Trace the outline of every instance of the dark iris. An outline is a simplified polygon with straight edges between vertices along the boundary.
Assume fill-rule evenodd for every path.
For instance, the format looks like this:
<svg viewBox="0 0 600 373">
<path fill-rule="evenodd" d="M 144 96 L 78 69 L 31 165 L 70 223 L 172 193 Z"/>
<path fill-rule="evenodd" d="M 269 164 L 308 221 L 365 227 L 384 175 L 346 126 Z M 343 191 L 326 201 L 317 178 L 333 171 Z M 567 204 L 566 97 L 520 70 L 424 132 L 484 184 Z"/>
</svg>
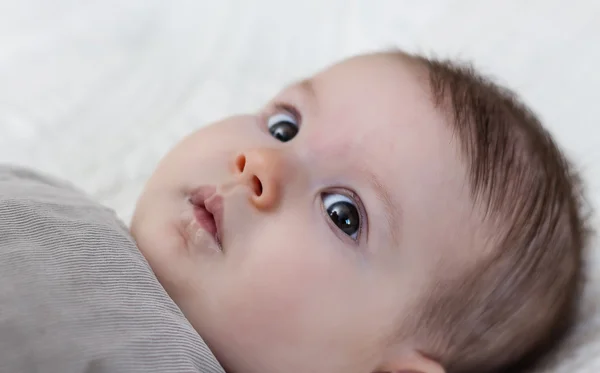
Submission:
<svg viewBox="0 0 600 373">
<path fill-rule="evenodd" d="M 350 236 L 352 236 L 358 232 L 360 220 L 359 218 L 359 214 L 356 207 L 352 204 L 344 201 L 340 201 L 333 204 L 327 209 L 328 214 L 335 224 L 345 233 Z"/>
<path fill-rule="evenodd" d="M 286 121 L 280 121 L 269 128 L 270 133 L 276 138 L 282 142 L 286 142 L 291 140 L 295 137 L 298 132 L 298 127 L 293 123 Z"/>
</svg>

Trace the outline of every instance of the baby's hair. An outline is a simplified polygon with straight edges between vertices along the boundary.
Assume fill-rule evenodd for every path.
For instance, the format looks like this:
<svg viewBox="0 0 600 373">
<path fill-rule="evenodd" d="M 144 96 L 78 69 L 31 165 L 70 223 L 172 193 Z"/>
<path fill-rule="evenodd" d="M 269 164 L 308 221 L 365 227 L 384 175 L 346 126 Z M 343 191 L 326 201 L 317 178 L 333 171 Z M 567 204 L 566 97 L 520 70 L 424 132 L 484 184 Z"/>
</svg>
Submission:
<svg viewBox="0 0 600 373">
<path fill-rule="evenodd" d="M 448 373 L 521 372 L 552 351 L 564 339 L 574 323 L 583 279 L 583 255 L 590 233 L 583 197 L 582 184 L 576 172 L 537 117 L 510 90 L 501 87 L 478 73 L 470 65 L 396 52 L 404 61 L 411 60 L 418 70 L 425 73 L 433 104 L 444 113 L 451 124 L 468 171 L 473 204 L 483 217 L 482 225 L 488 239 L 481 246 L 491 246 L 491 253 L 465 272 L 454 277 L 441 279 L 423 301 L 414 331 L 423 341 L 423 353 L 440 362 Z"/>
</svg>

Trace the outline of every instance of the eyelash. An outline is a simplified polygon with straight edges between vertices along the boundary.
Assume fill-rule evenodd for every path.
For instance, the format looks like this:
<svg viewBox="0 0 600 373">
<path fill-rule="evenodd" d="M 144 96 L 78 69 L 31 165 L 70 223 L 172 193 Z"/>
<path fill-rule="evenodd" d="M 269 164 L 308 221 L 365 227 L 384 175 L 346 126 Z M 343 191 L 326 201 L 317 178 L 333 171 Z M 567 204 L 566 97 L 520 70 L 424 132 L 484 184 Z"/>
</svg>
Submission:
<svg viewBox="0 0 600 373">
<path fill-rule="evenodd" d="M 340 236 L 345 240 L 349 240 L 356 244 L 360 242 L 368 224 L 368 219 L 364 205 L 356 192 L 349 188 L 345 187 L 336 187 L 332 188 L 328 188 L 326 191 L 319 194 L 321 209 L 327 222 L 327 223 L 336 235 Z M 356 205 L 359 215 L 360 223 L 357 237 L 354 239 L 343 233 L 333 222 L 329 216 L 325 207 L 322 201 L 324 194 L 336 193 L 341 194 L 352 200 Z M 268 117 L 282 111 L 288 113 L 296 119 L 299 128 L 302 127 L 302 116 L 297 108 L 290 104 L 278 101 L 272 104 L 273 108 L 266 117 Z"/>
<path fill-rule="evenodd" d="M 301 126 L 302 122 L 302 116 L 299 111 L 299 110 L 294 107 L 293 105 L 281 102 L 275 102 L 273 105 L 274 109 L 270 115 L 274 114 L 274 113 L 283 111 L 286 112 L 291 115 L 296 119 L 299 128 Z"/>
</svg>

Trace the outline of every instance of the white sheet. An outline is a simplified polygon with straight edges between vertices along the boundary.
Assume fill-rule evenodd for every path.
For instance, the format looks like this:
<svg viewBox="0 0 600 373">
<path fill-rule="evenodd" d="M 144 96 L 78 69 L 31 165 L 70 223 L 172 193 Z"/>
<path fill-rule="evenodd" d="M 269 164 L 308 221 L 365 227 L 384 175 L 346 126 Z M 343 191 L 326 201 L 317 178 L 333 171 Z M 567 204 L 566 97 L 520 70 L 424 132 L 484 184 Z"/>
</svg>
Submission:
<svg viewBox="0 0 600 373">
<path fill-rule="evenodd" d="M 216 0 L 210 1 L 109 0 L 85 1 L 57 0 L 0 0 L 0 162 L 13 162 L 42 169 L 75 182 L 128 220 L 137 194 L 159 158 L 181 136 L 210 121 L 232 113 L 255 109 L 288 81 L 310 73 L 338 59 L 356 53 L 393 46 L 443 55 L 474 59 L 481 68 L 519 91 L 542 117 L 549 128 L 582 168 L 593 204 L 600 203 L 600 15 L 600 2 L 593 0 L 513 0 L 507 1 L 453 0 L 345 0 L 275 1 Z M 600 335 L 552 372 L 600 372 Z M 600 334 L 600 313 L 594 311 L 600 304 L 600 279 L 596 278 L 586 310 L 589 315 L 576 342 Z M 600 259 L 592 255 L 592 268 L 598 273 Z"/>
</svg>

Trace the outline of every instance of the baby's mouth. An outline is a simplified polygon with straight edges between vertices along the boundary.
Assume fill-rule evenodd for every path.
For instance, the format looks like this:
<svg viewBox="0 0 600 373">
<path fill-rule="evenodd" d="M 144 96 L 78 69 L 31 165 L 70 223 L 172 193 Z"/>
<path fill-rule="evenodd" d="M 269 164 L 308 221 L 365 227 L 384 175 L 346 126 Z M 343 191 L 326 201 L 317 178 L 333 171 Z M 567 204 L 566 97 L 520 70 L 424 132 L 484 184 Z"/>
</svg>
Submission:
<svg viewBox="0 0 600 373">
<path fill-rule="evenodd" d="M 190 196 L 189 201 L 192 205 L 194 209 L 194 215 L 196 220 L 202 229 L 209 233 L 213 237 L 219 248 L 222 251 L 220 232 L 221 222 L 222 224 L 223 206 L 222 197 L 216 194 L 216 189 L 213 187 L 201 187 L 194 191 Z"/>
</svg>

